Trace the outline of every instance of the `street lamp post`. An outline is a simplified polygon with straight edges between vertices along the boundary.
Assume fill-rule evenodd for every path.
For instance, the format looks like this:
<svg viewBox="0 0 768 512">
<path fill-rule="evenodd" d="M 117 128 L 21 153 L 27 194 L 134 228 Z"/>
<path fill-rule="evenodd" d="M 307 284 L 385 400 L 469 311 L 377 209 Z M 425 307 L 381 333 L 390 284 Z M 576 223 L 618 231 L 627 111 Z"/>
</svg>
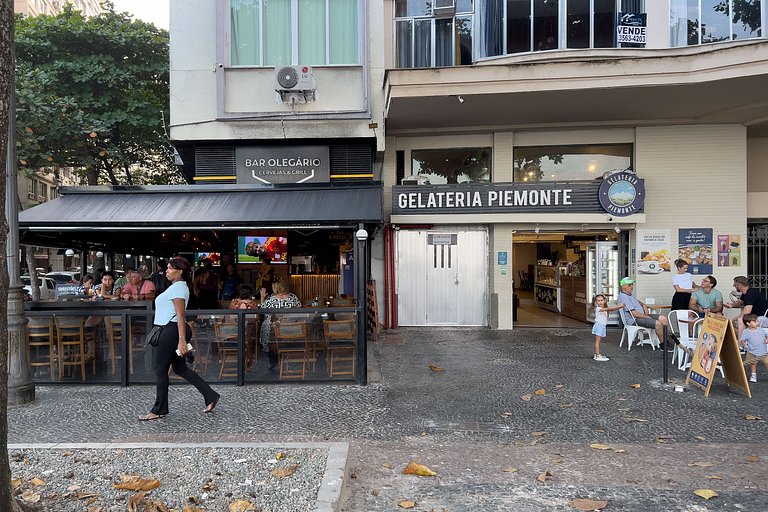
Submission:
<svg viewBox="0 0 768 512">
<path fill-rule="evenodd" d="M 23 287 L 20 282 L 19 245 L 17 173 L 15 143 L 15 93 L 11 92 L 8 137 L 8 149 L 6 163 L 6 180 L 5 213 L 9 228 L 6 244 L 6 256 L 9 279 L 7 307 L 8 347 L 8 405 L 16 405 L 32 402 L 35 397 L 35 387 L 30 375 L 25 338 L 25 319 L 23 301 Z M 33 269 L 30 269 L 30 279 L 37 277 Z"/>
<path fill-rule="evenodd" d="M 359 228 L 355 234 L 356 241 L 354 258 L 355 262 L 356 287 L 358 308 L 357 319 L 357 338 L 358 342 L 356 366 L 357 370 L 357 382 L 362 385 L 367 384 L 367 247 L 368 233 L 365 229 L 363 224 L 359 224 Z"/>
</svg>

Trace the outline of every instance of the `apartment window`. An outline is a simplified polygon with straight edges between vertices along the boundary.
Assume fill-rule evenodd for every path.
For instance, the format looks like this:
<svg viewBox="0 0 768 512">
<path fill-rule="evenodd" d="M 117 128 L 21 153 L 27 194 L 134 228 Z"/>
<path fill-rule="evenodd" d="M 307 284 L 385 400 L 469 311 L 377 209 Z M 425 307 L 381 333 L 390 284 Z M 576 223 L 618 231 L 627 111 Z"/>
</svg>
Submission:
<svg viewBox="0 0 768 512">
<path fill-rule="evenodd" d="M 455 10 L 434 9 L 431 0 L 395 0 L 395 60 L 397 68 L 443 67 L 447 66 L 470 65 L 473 61 L 473 0 L 455 0 Z"/>
<path fill-rule="evenodd" d="M 44 202 L 48 200 L 48 185 L 44 183 L 40 183 L 40 200 Z"/>
<path fill-rule="evenodd" d="M 452 149 L 435 149 L 415 150 L 411 152 L 412 164 L 412 175 L 419 175 L 428 177 L 430 184 L 452 184 L 482 182 L 486 183 L 491 181 L 490 157 L 491 153 L 491 148 L 462 148 Z"/>
<path fill-rule="evenodd" d="M 602 177 L 605 172 L 626 170 L 632 168 L 632 144 L 611 144 L 607 145 L 542 146 L 524 147 L 514 148 L 513 157 L 514 173 L 514 181 L 520 182 L 591 180 Z"/>
<path fill-rule="evenodd" d="M 479 46 L 478 54 L 479 58 L 527 52 L 571 48 L 575 49 L 590 48 L 610 48 L 616 46 L 615 39 L 616 23 L 619 12 L 645 13 L 645 4 L 643 0 L 482 0 L 477 7 Z"/>
<path fill-rule="evenodd" d="M 324 65 L 356 65 L 360 63 L 359 50 L 361 38 L 360 29 L 360 0 L 230 0 L 230 37 L 231 65 L 237 66 Z"/>
<path fill-rule="evenodd" d="M 741 40 L 762 37 L 764 33 L 764 14 L 768 6 L 768 0 L 670 0 L 670 44 L 674 47 L 693 45 L 733 40 Z"/>
</svg>

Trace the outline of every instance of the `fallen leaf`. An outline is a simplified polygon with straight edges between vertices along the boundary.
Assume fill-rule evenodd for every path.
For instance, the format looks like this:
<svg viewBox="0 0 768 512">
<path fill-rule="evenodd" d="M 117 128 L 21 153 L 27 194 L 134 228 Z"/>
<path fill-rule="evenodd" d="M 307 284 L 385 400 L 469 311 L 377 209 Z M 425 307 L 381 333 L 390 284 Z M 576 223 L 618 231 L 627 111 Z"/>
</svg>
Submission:
<svg viewBox="0 0 768 512">
<path fill-rule="evenodd" d="M 553 462 L 551 463 L 559 464 L 563 462 L 563 460 L 561 459 L 555 459 L 551 461 Z"/>
<path fill-rule="evenodd" d="M 414 462 L 410 462 L 402 472 L 404 474 L 423 476 L 436 476 L 437 474 L 427 466 Z"/>
<path fill-rule="evenodd" d="M 504 417 L 509 417 L 513 415 L 513 413 L 509 411 L 508 411 L 501 413 L 501 416 Z"/>
<path fill-rule="evenodd" d="M 615 449 L 615 448 L 611 450 L 615 453 L 626 453 L 626 450 L 622 449 Z"/>
<path fill-rule="evenodd" d="M 694 436 L 696 440 L 704 441 L 705 439 L 705 437 L 703 436 Z"/>
<path fill-rule="evenodd" d="M 745 460 L 749 462 L 757 462 L 760 460 L 758 456 L 751 455 L 745 457 Z"/>
<path fill-rule="evenodd" d="M 538 396 L 542 396 L 546 394 L 546 393 L 545 389 L 538 389 L 534 391 L 534 394 Z"/>
<path fill-rule="evenodd" d="M 89 507 L 87 510 L 87 512 L 103 512 L 104 510 L 102 506 L 96 506 L 94 507 Z"/>
<path fill-rule="evenodd" d="M 745 415 L 745 419 L 751 421 L 762 420 L 762 417 L 753 415 Z"/>
<path fill-rule="evenodd" d="M 637 389 L 638 389 L 642 386 L 638 383 L 633 383 L 635 384 L 631 384 L 630 387 Z"/>
<path fill-rule="evenodd" d="M 540 482 L 544 482 L 548 479 L 551 479 L 553 475 L 547 470 L 538 475 L 536 479 L 536 480 Z"/>
<path fill-rule="evenodd" d="M 146 493 L 142 492 L 139 492 L 132 495 L 128 498 L 127 505 L 127 512 L 138 512 L 138 504 L 145 504 L 145 499 Z"/>
<path fill-rule="evenodd" d="M 688 466 L 693 467 L 713 467 L 714 465 L 713 463 L 697 461 L 698 462 L 690 463 L 689 462 Z"/>
<path fill-rule="evenodd" d="M 715 480 L 723 480 L 723 477 L 722 477 L 715 475 L 705 475 L 704 478 Z"/>
<path fill-rule="evenodd" d="M 217 488 L 216 483 L 211 479 L 207 479 L 204 483 L 202 487 L 202 491 L 213 492 L 217 490 Z"/>
<path fill-rule="evenodd" d="M 277 468 L 271 471 L 272 476 L 276 477 L 281 478 L 287 477 L 293 475 L 298 468 L 300 464 L 294 464 L 284 467 L 286 468 Z"/>
<path fill-rule="evenodd" d="M 716 497 L 719 495 L 717 493 L 710 489 L 698 489 L 694 491 L 694 494 L 708 500 L 714 497 Z"/>
<path fill-rule="evenodd" d="M 71 485 L 66 488 L 68 492 L 69 491 L 72 492 L 80 489 L 82 487 L 79 485 L 74 484 L 72 485 Z"/>
<path fill-rule="evenodd" d="M 228 508 L 228 512 L 253 512 L 257 511 L 256 506 L 252 503 L 246 500 L 239 499 L 231 503 Z"/>
<path fill-rule="evenodd" d="M 518 471 L 518 468 L 514 467 L 509 467 L 505 468 L 501 471 L 508 473 L 514 473 Z"/>
<path fill-rule="evenodd" d="M 39 502 L 41 498 L 41 494 L 35 492 L 30 489 L 26 489 L 28 490 L 23 491 L 21 495 L 22 500 L 27 503 L 31 504 Z"/>
<path fill-rule="evenodd" d="M 562 384 L 558 384 L 554 386 L 556 387 L 555 388 L 559 389 L 564 387 L 564 385 Z"/>
<path fill-rule="evenodd" d="M 195 506 L 189 505 L 184 505 L 182 509 L 182 512 L 205 512 L 204 510 Z"/>
<path fill-rule="evenodd" d="M 429 367 L 433 372 L 440 372 L 445 370 L 445 369 L 434 364 L 430 364 Z"/>
<path fill-rule="evenodd" d="M 159 480 L 155 479 L 146 479 L 136 475 L 120 474 L 121 482 L 112 485 L 114 489 L 140 491 L 145 491 L 157 488 L 161 485 Z"/>
<path fill-rule="evenodd" d="M 72 451 L 66 450 L 61 453 L 62 457 L 65 457 L 70 456 L 74 454 Z"/>
<path fill-rule="evenodd" d="M 558 407 L 563 408 L 569 408 L 573 406 L 573 403 L 563 403 L 558 405 L 560 406 Z"/>
<path fill-rule="evenodd" d="M 585 511 L 601 510 L 608 506 L 608 501 L 599 501 L 587 499 L 575 499 L 570 502 L 570 505 L 578 510 Z"/>
<path fill-rule="evenodd" d="M 279 453 L 278 451 L 275 457 L 278 461 L 279 460 L 285 457 L 285 453 L 281 451 Z"/>
<path fill-rule="evenodd" d="M 607 445 L 599 443 L 594 443 L 589 445 L 591 449 L 592 448 L 598 450 L 611 450 L 611 447 Z"/>
<path fill-rule="evenodd" d="M 380 495 L 380 491 L 377 489 L 372 489 L 371 494 L 374 496 L 378 496 Z"/>
<path fill-rule="evenodd" d="M 11 485 L 14 490 L 15 489 L 19 488 L 22 484 L 23 483 L 22 479 L 19 478 L 11 480 Z"/>
<path fill-rule="evenodd" d="M 389 469 L 393 469 L 394 467 L 391 463 L 385 462 L 386 463 L 382 463 L 382 467 Z"/>
<path fill-rule="evenodd" d="M 81 492 L 76 495 L 77 500 L 85 500 L 95 498 L 100 496 L 100 494 L 95 492 Z"/>
<path fill-rule="evenodd" d="M 37 486 L 41 486 L 46 484 L 46 482 L 41 479 L 37 478 L 34 478 L 29 482 L 33 485 Z"/>
<path fill-rule="evenodd" d="M 398 504 L 399 507 L 405 509 L 410 509 L 415 507 L 415 502 L 410 500 L 401 500 Z"/>
<path fill-rule="evenodd" d="M 521 396 L 521 398 L 522 400 L 528 402 L 526 401 L 530 401 L 532 399 L 532 395 L 528 394 Z"/>
<path fill-rule="evenodd" d="M 627 423 L 645 423 L 649 422 L 649 420 L 638 418 L 624 418 L 624 422 Z"/>
<path fill-rule="evenodd" d="M 536 431 L 531 433 L 532 436 L 538 436 L 536 437 L 544 436 L 548 434 L 548 432 L 544 431 Z"/>
</svg>

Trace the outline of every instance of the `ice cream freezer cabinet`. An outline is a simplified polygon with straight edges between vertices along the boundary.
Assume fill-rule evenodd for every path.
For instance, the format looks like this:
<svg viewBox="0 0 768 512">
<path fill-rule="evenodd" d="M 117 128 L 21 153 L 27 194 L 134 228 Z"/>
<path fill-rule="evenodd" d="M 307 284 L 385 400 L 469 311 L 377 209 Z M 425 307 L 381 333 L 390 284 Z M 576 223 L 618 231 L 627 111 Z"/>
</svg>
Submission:
<svg viewBox="0 0 768 512">
<path fill-rule="evenodd" d="M 537 265 L 535 274 L 534 295 L 534 301 L 538 307 L 558 313 L 562 310 L 561 300 L 560 277 L 558 267 L 542 265 Z"/>
</svg>

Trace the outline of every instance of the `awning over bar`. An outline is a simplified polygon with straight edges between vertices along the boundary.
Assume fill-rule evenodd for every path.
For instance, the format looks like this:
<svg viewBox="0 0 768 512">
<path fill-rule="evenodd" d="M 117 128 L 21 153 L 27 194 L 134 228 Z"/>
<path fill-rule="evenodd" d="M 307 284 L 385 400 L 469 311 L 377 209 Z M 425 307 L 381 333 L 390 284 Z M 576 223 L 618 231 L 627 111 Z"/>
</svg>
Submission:
<svg viewBox="0 0 768 512">
<path fill-rule="evenodd" d="M 251 186 L 197 186 L 93 187 L 63 187 L 59 198 L 19 213 L 19 226 L 21 230 L 64 231 L 102 229 L 125 231 L 140 229 L 244 229 L 262 226 L 314 226 L 326 224 L 352 225 L 358 223 L 379 223 L 382 218 L 382 187 L 378 185 L 350 186 L 331 188 L 255 188 Z"/>
<path fill-rule="evenodd" d="M 330 186 L 273 187 L 266 188 L 243 185 L 140 186 L 130 187 L 63 187 L 58 198 L 19 213 L 20 240 L 23 245 L 101 249 L 112 252 L 139 251 L 143 254 L 171 254 L 177 251 L 203 249 L 197 241 L 208 240 L 213 246 L 230 244 L 237 233 L 250 230 L 353 229 L 360 223 L 372 226 L 382 223 L 383 190 L 380 184 L 365 184 L 360 185 Z"/>
</svg>

